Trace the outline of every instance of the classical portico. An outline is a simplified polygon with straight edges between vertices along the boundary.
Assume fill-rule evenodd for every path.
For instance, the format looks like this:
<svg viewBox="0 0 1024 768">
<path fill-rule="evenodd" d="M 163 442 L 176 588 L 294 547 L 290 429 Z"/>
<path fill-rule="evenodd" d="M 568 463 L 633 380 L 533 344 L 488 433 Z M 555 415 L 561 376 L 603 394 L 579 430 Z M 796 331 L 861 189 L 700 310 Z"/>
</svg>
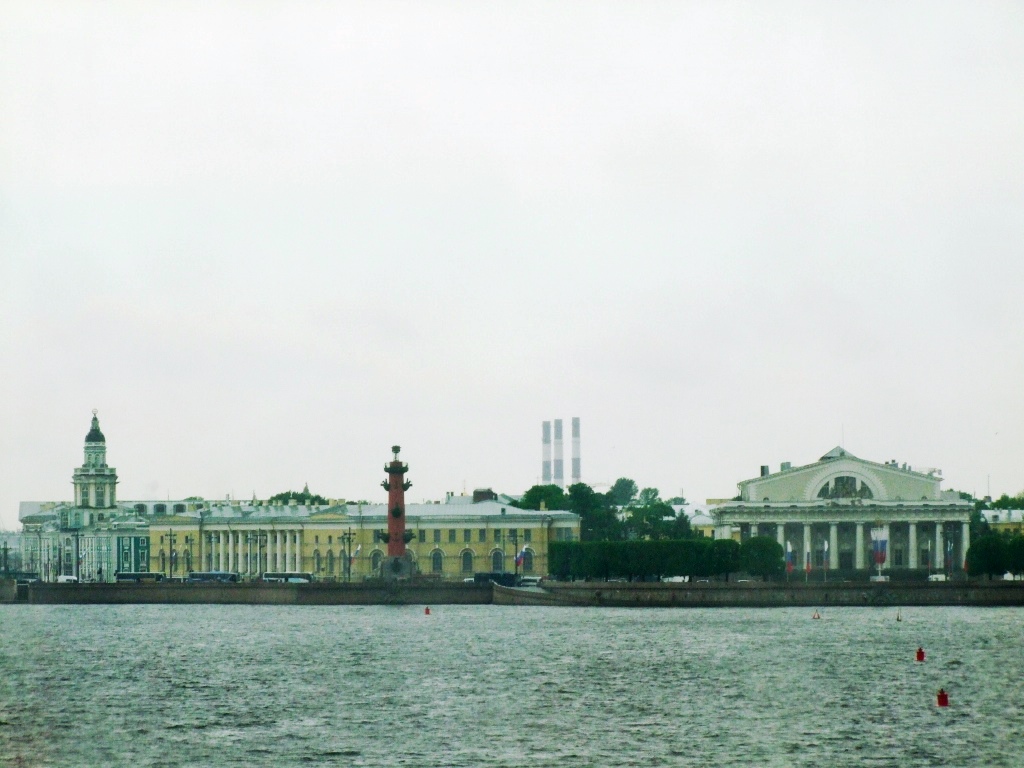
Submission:
<svg viewBox="0 0 1024 768">
<path fill-rule="evenodd" d="M 716 537 L 745 539 L 755 535 L 770 536 L 791 551 L 794 568 L 841 570 L 862 570 L 876 567 L 874 540 L 886 541 L 883 569 L 923 569 L 942 571 L 961 570 L 970 544 L 969 523 L 971 503 L 960 500 L 957 494 L 940 491 L 941 475 L 937 470 L 917 471 L 895 462 L 876 463 L 862 460 L 837 447 L 812 464 L 794 467 L 785 462 L 777 473 L 771 473 L 763 466 L 759 477 L 739 483 L 740 498 L 715 506 Z"/>
</svg>

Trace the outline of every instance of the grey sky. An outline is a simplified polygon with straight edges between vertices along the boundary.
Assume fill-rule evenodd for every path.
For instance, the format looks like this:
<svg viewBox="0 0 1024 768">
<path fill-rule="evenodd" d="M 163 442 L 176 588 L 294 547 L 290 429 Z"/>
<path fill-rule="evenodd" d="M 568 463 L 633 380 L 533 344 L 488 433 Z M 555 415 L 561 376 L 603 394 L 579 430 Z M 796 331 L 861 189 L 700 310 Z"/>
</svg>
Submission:
<svg viewBox="0 0 1024 768">
<path fill-rule="evenodd" d="M 1024 281 L 1024 7 L 1014 3 L 48 3 L 0 3 L 0 460 L 0 527 L 15 526 L 18 501 L 68 499 L 92 408 L 98 408 L 121 498 L 265 496 L 303 485 L 328 496 L 379 500 L 383 465 L 396 442 L 411 465 L 413 501 L 484 485 L 515 494 L 539 479 L 541 420 L 582 417 L 584 481 L 609 482 L 620 476 L 695 500 L 729 495 L 763 463 L 809 463 L 840 442 L 862 458 L 943 468 L 947 487 L 997 494 L 1024 489 L 1024 331 L 1019 294 Z"/>
</svg>

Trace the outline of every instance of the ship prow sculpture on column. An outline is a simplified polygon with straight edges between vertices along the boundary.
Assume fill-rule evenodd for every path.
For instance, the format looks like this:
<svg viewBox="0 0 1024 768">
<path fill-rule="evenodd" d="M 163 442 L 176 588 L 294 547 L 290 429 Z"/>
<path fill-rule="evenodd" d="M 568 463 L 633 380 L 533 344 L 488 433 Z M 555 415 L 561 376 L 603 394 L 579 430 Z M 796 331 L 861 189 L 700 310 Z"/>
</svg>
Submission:
<svg viewBox="0 0 1024 768">
<path fill-rule="evenodd" d="M 380 576 L 387 579 L 406 579 L 414 575 L 415 567 L 412 559 L 406 551 L 406 544 L 413 538 L 413 533 L 406 530 L 406 510 L 404 494 L 412 485 L 411 481 L 406 481 L 404 477 L 409 467 L 399 459 L 400 446 L 392 446 L 393 460 L 383 467 L 389 477 L 380 485 L 388 491 L 388 529 L 385 535 L 387 546 L 387 557 L 382 560 Z"/>
</svg>

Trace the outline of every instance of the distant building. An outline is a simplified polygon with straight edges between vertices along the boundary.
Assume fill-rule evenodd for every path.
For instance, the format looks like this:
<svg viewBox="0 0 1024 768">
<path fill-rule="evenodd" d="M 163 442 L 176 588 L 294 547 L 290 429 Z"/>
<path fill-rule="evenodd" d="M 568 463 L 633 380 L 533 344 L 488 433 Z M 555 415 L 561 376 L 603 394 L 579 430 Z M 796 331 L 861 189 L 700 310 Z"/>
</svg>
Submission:
<svg viewBox="0 0 1024 768">
<path fill-rule="evenodd" d="M 886 569 L 961 570 L 970 541 L 969 522 L 973 506 L 953 492 L 940 491 L 941 474 L 938 470 L 916 471 L 895 461 L 880 463 L 863 460 L 837 446 L 812 464 L 795 467 L 785 462 L 775 474 L 763 465 L 759 476 L 739 483 L 739 498 L 713 506 L 716 538 L 746 538 L 757 535 L 775 537 L 783 547 L 791 547 L 795 567 L 805 568 L 808 552 L 812 568 L 859 570 L 873 567 L 872 534 L 886 541 Z"/>
<path fill-rule="evenodd" d="M 1015 535 L 1024 534 L 1024 510 L 1016 509 L 986 509 L 981 512 L 982 517 L 986 521 L 993 532 Z"/>
<path fill-rule="evenodd" d="M 73 472 L 74 502 L 21 502 L 19 516 L 24 528 L 21 548 L 25 570 L 36 570 L 44 580 L 54 580 L 60 575 L 74 575 L 86 581 L 113 581 L 116 572 L 160 571 L 169 576 L 186 576 L 190 571 L 227 570 L 252 579 L 267 571 L 311 572 L 321 579 L 360 579 L 375 573 L 386 552 L 387 504 L 337 503 L 314 506 L 202 500 L 119 501 L 116 497 L 117 473 L 106 464 L 106 444 L 95 413 L 85 441 L 85 462 Z M 511 505 L 511 498 L 478 488 L 471 497 L 450 494 L 444 503 L 406 504 L 407 532 L 413 536 L 406 548 L 418 572 L 453 579 L 467 578 L 477 572 L 506 571 L 547 574 L 547 542 L 579 540 L 580 518 L 571 512 L 521 510 Z"/>
</svg>

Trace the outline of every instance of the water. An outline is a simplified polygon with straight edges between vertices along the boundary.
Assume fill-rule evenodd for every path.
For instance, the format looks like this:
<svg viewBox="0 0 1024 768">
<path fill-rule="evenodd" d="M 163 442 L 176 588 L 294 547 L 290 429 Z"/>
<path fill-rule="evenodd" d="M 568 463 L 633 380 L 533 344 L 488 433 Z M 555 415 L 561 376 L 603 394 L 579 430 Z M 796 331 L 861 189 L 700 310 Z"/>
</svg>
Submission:
<svg viewBox="0 0 1024 768">
<path fill-rule="evenodd" d="M 0 765 L 41 766 L 532 766 L 1024 766 L 1023 608 L 910 608 L 896 623 L 894 609 L 832 609 L 814 622 L 808 609 L 596 609 L 436 606 L 427 617 L 421 607 L 138 606 L 7 606 L 0 606 Z M 942 685 L 952 694 L 949 710 L 935 707 L 935 691 Z M 912 661 L 919 644 L 929 653 L 924 665 Z"/>
</svg>

